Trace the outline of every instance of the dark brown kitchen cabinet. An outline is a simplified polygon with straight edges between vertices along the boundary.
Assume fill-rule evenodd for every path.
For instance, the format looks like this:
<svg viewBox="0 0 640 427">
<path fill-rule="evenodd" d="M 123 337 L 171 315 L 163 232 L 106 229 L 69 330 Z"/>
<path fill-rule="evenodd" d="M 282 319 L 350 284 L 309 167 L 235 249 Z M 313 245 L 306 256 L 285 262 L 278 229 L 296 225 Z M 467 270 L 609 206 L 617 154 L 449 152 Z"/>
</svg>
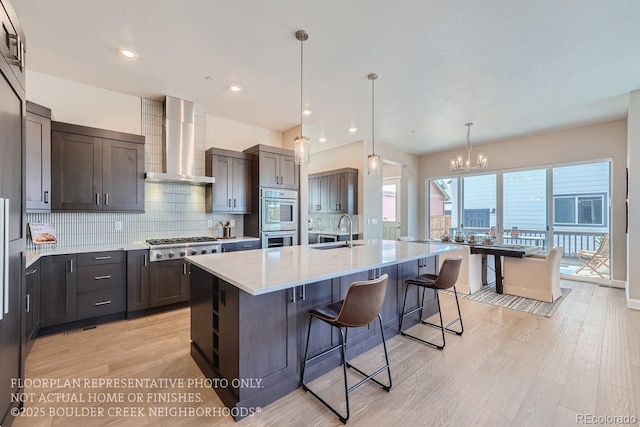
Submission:
<svg viewBox="0 0 640 427">
<path fill-rule="evenodd" d="M 323 172 L 309 175 L 309 213 L 329 213 L 342 214 L 340 213 L 354 214 L 358 214 L 358 170 L 353 168 L 344 168 L 337 170 Z"/>
<path fill-rule="evenodd" d="M 149 309 L 149 292 L 150 278 L 149 255 L 149 250 L 135 250 L 127 252 L 127 312 L 131 313 L 136 311 Z"/>
<path fill-rule="evenodd" d="M 51 211 L 51 110 L 37 104 L 27 101 L 26 126 L 26 208 L 28 212 L 46 212 Z"/>
<path fill-rule="evenodd" d="M 40 326 L 40 273 L 40 261 L 38 260 L 26 269 L 26 310 L 24 331 L 25 343 L 25 350 L 24 359 L 32 347 Z"/>
<path fill-rule="evenodd" d="M 150 267 L 150 278 L 149 305 L 151 308 L 189 301 L 189 263 L 185 260 L 179 260 L 181 259 L 158 262 L 153 262 Z"/>
<path fill-rule="evenodd" d="M 0 3 L 0 40 L 3 40 L 0 44 L 0 56 L 4 57 L 16 80 L 23 90 L 25 89 L 25 36 L 20 27 L 16 16 L 8 1 L 0 2 L 6 4 L 6 8 Z"/>
<path fill-rule="evenodd" d="M 118 313 L 124 313 L 126 309 L 126 254 L 122 251 L 108 251 L 110 252 L 83 253 L 77 255 L 78 270 L 77 289 L 77 320 L 86 319 Z"/>
<path fill-rule="evenodd" d="M 41 277 L 46 278 L 44 285 L 40 288 L 40 327 L 44 327 L 56 325 L 69 322 L 76 320 L 77 292 L 77 259 L 76 255 L 56 255 L 44 257 L 40 260 L 41 270 Z"/>
<path fill-rule="evenodd" d="M 261 245 L 260 240 L 250 240 L 246 241 L 229 243 L 222 243 L 222 252 L 245 251 L 245 250 L 260 249 Z"/>
<path fill-rule="evenodd" d="M 299 167 L 295 163 L 295 159 L 293 151 L 275 147 L 260 144 L 243 151 L 253 155 L 252 166 L 252 181 L 254 186 L 278 188 L 299 189 Z"/>
<path fill-rule="evenodd" d="M 251 213 L 251 155 L 227 150 L 211 148 L 206 151 L 205 160 L 206 175 L 215 177 L 215 184 L 206 187 L 206 200 L 207 212 L 231 212 L 241 214 Z"/>
<path fill-rule="evenodd" d="M 51 165 L 52 195 L 52 211 L 121 211 L 144 212 L 144 136 L 123 133 L 57 122 L 52 122 L 52 156 Z"/>
</svg>

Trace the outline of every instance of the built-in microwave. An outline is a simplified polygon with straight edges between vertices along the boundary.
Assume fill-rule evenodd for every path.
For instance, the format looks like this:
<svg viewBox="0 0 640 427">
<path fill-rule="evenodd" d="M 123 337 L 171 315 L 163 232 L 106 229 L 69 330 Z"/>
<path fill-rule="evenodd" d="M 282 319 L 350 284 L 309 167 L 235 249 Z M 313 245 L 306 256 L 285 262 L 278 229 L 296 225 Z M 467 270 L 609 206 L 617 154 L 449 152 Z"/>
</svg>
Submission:
<svg viewBox="0 0 640 427">
<path fill-rule="evenodd" d="M 261 236 L 262 246 L 263 249 L 279 247 L 290 246 L 295 246 L 298 244 L 297 239 L 297 231 L 279 231 L 277 232 L 263 232 Z"/>
<path fill-rule="evenodd" d="M 298 192 L 294 190 L 281 190 L 262 188 L 260 190 L 260 205 L 261 231 L 297 231 L 298 227 Z"/>
</svg>

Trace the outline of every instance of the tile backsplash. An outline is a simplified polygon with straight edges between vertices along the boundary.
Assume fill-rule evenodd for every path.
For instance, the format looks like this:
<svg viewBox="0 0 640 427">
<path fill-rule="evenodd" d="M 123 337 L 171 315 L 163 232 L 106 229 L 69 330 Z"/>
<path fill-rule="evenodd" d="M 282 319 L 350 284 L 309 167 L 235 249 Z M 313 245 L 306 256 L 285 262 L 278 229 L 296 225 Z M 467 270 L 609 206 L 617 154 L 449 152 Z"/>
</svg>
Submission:
<svg viewBox="0 0 640 427">
<path fill-rule="evenodd" d="M 231 227 L 233 236 L 243 235 L 243 215 L 217 214 L 206 214 L 205 209 L 205 187 L 177 183 L 145 182 L 145 213 L 27 213 L 27 222 L 53 223 L 56 227 L 59 246 L 108 244 L 114 244 L 141 241 L 152 238 L 198 236 L 221 236 L 223 232 L 218 222 L 235 221 L 235 227 Z M 145 137 L 145 171 L 162 172 L 164 163 L 164 147 L 162 134 L 163 118 L 163 102 L 142 98 L 142 132 Z M 195 171 L 196 175 L 204 175 L 206 120 L 205 114 L 196 112 L 195 134 L 196 138 Z M 122 222 L 122 230 L 116 232 L 116 222 Z M 208 221 L 212 221 L 214 228 L 208 228 Z M 34 247 L 29 239 L 28 248 Z"/>
<path fill-rule="evenodd" d="M 325 231 L 330 232 L 347 231 L 347 223 L 343 221 L 342 230 L 338 229 L 338 224 L 341 214 L 315 214 L 309 213 L 308 220 L 309 218 L 309 229 L 316 231 Z M 359 216 L 357 215 L 350 215 L 353 223 L 352 228 L 354 233 L 360 233 L 359 222 Z"/>
</svg>

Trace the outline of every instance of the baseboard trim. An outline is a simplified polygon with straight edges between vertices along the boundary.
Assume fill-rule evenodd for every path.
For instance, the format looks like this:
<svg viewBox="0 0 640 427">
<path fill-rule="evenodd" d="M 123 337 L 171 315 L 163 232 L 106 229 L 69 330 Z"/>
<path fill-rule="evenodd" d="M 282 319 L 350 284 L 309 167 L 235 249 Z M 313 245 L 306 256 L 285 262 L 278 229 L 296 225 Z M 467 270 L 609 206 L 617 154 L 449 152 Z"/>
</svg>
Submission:
<svg viewBox="0 0 640 427">
<path fill-rule="evenodd" d="M 626 285 L 626 281 L 622 280 L 615 279 L 611 281 L 611 286 L 617 288 L 625 289 Z"/>
<path fill-rule="evenodd" d="M 636 310 L 640 310 L 640 300 L 638 299 L 634 299 L 628 298 L 627 301 L 627 308 Z"/>
</svg>

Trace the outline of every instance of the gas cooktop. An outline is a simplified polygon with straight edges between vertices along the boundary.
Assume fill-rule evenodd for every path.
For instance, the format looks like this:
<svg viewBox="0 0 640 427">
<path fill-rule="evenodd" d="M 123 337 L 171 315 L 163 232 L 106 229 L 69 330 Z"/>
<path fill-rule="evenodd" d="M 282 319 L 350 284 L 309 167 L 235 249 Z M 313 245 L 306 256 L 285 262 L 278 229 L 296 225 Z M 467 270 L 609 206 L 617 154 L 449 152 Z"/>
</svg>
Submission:
<svg viewBox="0 0 640 427">
<path fill-rule="evenodd" d="M 216 237 L 200 236 L 196 237 L 181 237 L 161 239 L 151 239 L 145 241 L 152 246 L 155 245 L 181 244 L 188 243 L 193 243 L 214 242 L 218 240 Z"/>
</svg>

